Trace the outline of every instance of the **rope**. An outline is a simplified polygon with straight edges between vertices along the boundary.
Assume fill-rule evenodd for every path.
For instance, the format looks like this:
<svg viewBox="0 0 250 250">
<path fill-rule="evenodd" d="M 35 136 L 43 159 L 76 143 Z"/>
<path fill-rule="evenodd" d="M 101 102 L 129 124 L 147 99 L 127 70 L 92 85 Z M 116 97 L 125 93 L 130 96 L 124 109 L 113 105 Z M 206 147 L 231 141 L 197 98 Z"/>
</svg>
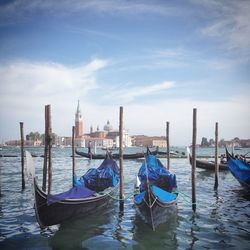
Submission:
<svg viewBox="0 0 250 250">
<path fill-rule="evenodd" d="M 150 205 L 149 205 L 145 199 L 144 197 L 144 200 L 145 202 L 150 209 L 152 208 L 154 204 L 157 200 L 157 197 L 156 197 L 150 207 Z"/>
<path fill-rule="evenodd" d="M 128 194 L 128 195 L 126 198 L 124 194 L 124 198 L 120 199 L 122 198 L 117 198 L 109 194 L 107 195 L 110 197 L 115 200 L 122 201 L 128 200 L 132 197 L 133 197 L 135 193 L 133 192 L 132 194 Z"/>
<path fill-rule="evenodd" d="M 185 202 L 186 202 L 192 205 L 196 205 L 198 203 L 194 203 L 191 201 L 190 203 L 190 200 L 192 200 L 192 197 L 191 197 L 183 192 L 182 192 L 178 190 L 177 190 L 173 193 L 177 194 L 183 198 Z M 188 199 L 186 199 L 187 196 Z"/>
</svg>

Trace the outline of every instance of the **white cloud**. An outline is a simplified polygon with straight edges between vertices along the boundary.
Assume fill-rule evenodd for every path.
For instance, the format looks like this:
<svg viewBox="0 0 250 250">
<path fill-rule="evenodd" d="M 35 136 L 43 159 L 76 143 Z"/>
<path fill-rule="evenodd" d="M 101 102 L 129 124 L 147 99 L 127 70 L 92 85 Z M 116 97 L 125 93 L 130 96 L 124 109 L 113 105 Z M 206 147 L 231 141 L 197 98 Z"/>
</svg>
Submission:
<svg viewBox="0 0 250 250">
<path fill-rule="evenodd" d="M 96 73 L 101 69 L 107 66 L 108 62 L 100 59 L 93 59 L 90 63 L 76 67 L 68 67 L 64 65 L 55 63 L 37 63 L 20 61 L 3 65 L 0 66 L 0 76 L 1 74 L 0 90 L 1 122 L 0 135 L 9 138 L 10 135 L 15 135 L 16 126 L 19 121 L 24 121 L 30 131 L 38 130 L 43 131 L 44 105 L 51 104 L 55 119 L 55 126 L 62 129 L 60 132 L 63 132 L 63 127 L 70 131 L 71 127 L 74 122 L 74 115 L 77 99 L 82 99 L 93 89 L 98 87 L 96 80 Z"/>
<path fill-rule="evenodd" d="M 138 97 L 142 97 L 161 93 L 163 91 L 170 89 L 174 87 L 174 82 L 170 81 L 166 81 L 161 83 L 148 85 L 138 86 L 134 87 L 130 84 L 117 88 L 113 88 L 113 89 L 106 98 L 109 99 L 115 98 L 121 102 L 124 103 L 128 103 L 133 101 Z"/>
<path fill-rule="evenodd" d="M 24 91 L 31 95 L 51 95 L 63 92 L 75 92 L 80 91 L 83 96 L 90 90 L 97 87 L 95 79 L 95 72 L 107 65 L 107 61 L 95 59 L 88 64 L 77 67 L 67 67 L 61 64 L 51 63 L 43 63 L 21 62 L 15 62 L 0 66 L 1 84 L 1 94 L 10 95 L 19 94 Z"/>
<path fill-rule="evenodd" d="M 250 1 L 230 1 L 232 2 L 224 1 L 197 1 L 197 4 L 203 6 L 207 14 L 208 10 L 209 12 L 210 19 L 207 26 L 201 29 L 202 34 L 206 36 L 214 37 L 221 41 L 224 46 L 229 50 L 239 52 L 243 55 L 249 57 L 250 53 L 250 35 L 249 37 L 250 29 L 249 15 L 250 11 Z"/>
</svg>

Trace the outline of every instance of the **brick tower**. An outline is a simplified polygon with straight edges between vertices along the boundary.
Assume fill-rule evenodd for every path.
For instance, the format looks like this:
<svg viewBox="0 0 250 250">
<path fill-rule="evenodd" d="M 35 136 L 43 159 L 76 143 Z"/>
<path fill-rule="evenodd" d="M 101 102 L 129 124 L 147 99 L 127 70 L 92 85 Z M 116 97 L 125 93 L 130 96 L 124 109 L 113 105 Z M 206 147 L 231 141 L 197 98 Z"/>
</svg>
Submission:
<svg viewBox="0 0 250 250">
<path fill-rule="evenodd" d="M 79 99 L 78 101 L 77 110 L 75 116 L 75 137 L 78 138 L 82 137 L 83 135 L 83 120 L 80 108 Z"/>
</svg>

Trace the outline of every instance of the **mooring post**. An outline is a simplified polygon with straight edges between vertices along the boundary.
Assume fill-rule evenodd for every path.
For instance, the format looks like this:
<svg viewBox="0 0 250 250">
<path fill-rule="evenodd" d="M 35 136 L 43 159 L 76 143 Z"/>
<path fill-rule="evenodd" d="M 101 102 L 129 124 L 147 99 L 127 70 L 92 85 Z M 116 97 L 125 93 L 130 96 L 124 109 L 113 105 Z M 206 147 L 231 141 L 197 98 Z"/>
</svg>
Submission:
<svg viewBox="0 0 250 250">
<path fill-rule="evenodd" d="M 51 116 L 51 107 L 52 106 L 48 105 L 48 112 L 47 116 L 48 122 L 48 194 L 52 193 L 51 192 L 52 186 L 52 151 L 52 133 Z"/>
<path fill-rule="evenodd" d="M 193 130 L 192 147 L 192 208 L 195 213 L 196 210 L 196 143 L 197 125 L 197 110 L 195 107 L 193 110 Z"/>
<path fill-rule="evenodd" d="M 216 122 L 215 127 L 215 180 L 214 189 L 217 189 L 218 187 L 218 179 L 219 171 L 218 156 L 218 122 Z"/>
<path fill-rule="evenodd" d="M 2 196 L 1 187 L 2 184 L 1 181 L 2 183 L 1 178 L 1 165 L 0 168 L 0 198 Z"/>
<path fill-rule="evenodd" d="M 74 183 L 75 167 L 75 126 L 72 126 L 72 187 L 74 187 Z"/>
<path fill-rule="evenodd" d="M 120 210 L 123 210 L 124 206 L 124 194 L 123 171 L 123 107 L 120 107 L 119 120 L 119 156 L 120 174 Z"/>
<path fill-rule="evenodd" d="M 46 105 L 45 108 L 45 127 L 44 144 L 44 155 L 43 172 L 43 178 L 42 189 L 45 193 L 46 191 L 47 176 L 48 166 L 47 168 L 48 158 L 48 105 Z"/>
<path fill-rule="evenodd" d="M 167 148 L 167 168 L 169 171 L 170 167 L 170 151 L 169 136 L 169 122 L 166 122 L 166 142 L 167 146 L 166 144 Z"/>
<path fill-rule="evenodd" d="M 24 172 L 24 139 L 23 126 L 23 122 L 20 122 L 20 126 L 21 142 L 21 168 L 22 184 L 22 190 L 25 189 L 25 185 Z"/>
</svg>

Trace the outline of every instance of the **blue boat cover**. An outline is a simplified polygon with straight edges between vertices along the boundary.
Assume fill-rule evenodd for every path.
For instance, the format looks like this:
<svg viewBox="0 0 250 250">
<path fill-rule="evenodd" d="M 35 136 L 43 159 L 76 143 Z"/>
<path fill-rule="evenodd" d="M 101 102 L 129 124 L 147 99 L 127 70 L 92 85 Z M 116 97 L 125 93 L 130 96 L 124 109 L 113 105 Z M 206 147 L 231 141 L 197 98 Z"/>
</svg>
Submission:
<svg viewBox="0 0 250 250">
<path fill-rule="evenodd" d="M 177 195 L 173 193 L 168 192 L 154 185 L 153 186 L 152 184 L 151 189 L 155 196 L 157 196 L 159 200 L 161 200 L 163 202 L 170 202 L 176 199 L 177 197 Z"/>
<path fill-rule="evenodd" d="M 163 189 L 169 191 L 167 192 L 172 192 L 173 188 L 176 188 L 177 186 L 176 178 L 175 174 L 170 173 L 163 165 L 160 161 L 160 160 L 155 157 L 157 156 L 151 155 L 147 155 L 145 160 L 139 170 L 138 176 L 141 183 L 140 187 L 140 191 L 146 190 L 147 184 L 147 173 L 148 170 L 148 178 L 151 184 L 154 184 Z M 147 166 L 147 170 L 146 172 L 146 164 Z"/>
<path fill-rule="evenodd" d="M 81 199 L 86 198 L 93 195 L 96 192 L 94 191 L 89 189 L 83 186 L 76 186 L 72 188 L 65 192 L 53 195 L 49 194 L 47 197 L 47 202 L 49 205 L 53 203 L 67 199 Z"/>
<path fill-rule="evenodd" d="M 249 185 L 250 185 L 250 165 L 247 163 L 241 160 L 237 159 L 232 159 L 228 160 L 227 165 L 230 170 L 235 177 L 238 181 L 243 182 Z"/>
<path fill-rule="evenodd" d="M 77 178 L 74 178 L 74 185 L 77 186 L 84 186 L 88 188 L 97 192 L 102 191 L 107 188 L 116 186 L 119 181 L 119 171 L 118 167 L 116 163 L 113 159 L 107 158 L 102 163 L 98 168 L 90 168 L 78 181 Z"/>
<path fill-rule="evenodd" d="M 119 181 L 119 170 L 117 165 L 115 161 L 111 158 L 107 157 L 98 168 L 90 168 L 79 180 L 75 175 L 73 179 L 74 187 L 65 192 L 54 195 L 48 195 L 47 199 L 47 203 L 50 204 L 67 199 L 83 199 L 91 196 L 95 193 L 103 190 L 109 187 L 116 186 Z"/>
<path fill-rule="evenodd" d="M 140 204 L 143 200 L 145 196 L 146 192 L 147 191 L 144 191 L 134 196 L 134 199 L 135 203 Z"/>
<path fill-rule="evenodd" d="M 177 195 L 173 193 L 168 192 L 154 185 L 153 185 L 150 187 L 154 195 L 161 201 L 167 203 L 165 202 L 170 202 L 176 199 L 177 197 Z M 134 196 L 134 200 L 136 204 L 140 204 L 143 200 L 145 196 L 146 192 L 147 191 L 144 191 Z"/>
</svg>

